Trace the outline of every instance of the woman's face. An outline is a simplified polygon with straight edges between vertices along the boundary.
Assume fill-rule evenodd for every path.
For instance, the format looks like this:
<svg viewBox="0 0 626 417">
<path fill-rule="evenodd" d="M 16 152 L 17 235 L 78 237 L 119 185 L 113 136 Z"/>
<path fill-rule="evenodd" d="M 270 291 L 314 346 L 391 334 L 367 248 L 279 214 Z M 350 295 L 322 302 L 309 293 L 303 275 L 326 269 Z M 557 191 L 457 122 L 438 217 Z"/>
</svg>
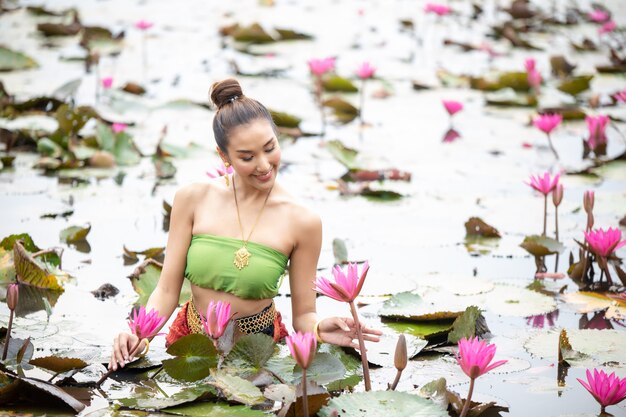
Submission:
<svg viewBox="0 0 626 417">
<path fill-rule="evenodd" d="M 274 184 L 280 163 L 281 153 L 278 141 L 270 123 L 264 119 L 255 119 L 251 123 L 232 129 L 228 137 L 227 159 L 244 182 L 253 187 L 262 190 L 271 188 Z"/>
</svg>

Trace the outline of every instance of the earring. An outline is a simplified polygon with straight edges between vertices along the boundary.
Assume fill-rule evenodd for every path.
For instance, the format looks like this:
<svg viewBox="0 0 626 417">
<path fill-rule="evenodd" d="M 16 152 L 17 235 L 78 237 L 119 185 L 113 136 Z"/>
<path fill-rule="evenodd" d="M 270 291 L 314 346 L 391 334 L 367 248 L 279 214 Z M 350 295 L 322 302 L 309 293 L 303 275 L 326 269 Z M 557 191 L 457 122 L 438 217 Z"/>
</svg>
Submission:
<svg viewBox="0 0 626 417">
<path fill-rule="evenodd" d="M 229 176 L 228 172 L 225 172 L 225 175 L 224 175 L 226 187 L 229 188 L 230 185 Z M 227 162 L 224 162 L 224 166 L 228 171 L 228 169 L 230 166 L 231 165 Z"/>
</svg>

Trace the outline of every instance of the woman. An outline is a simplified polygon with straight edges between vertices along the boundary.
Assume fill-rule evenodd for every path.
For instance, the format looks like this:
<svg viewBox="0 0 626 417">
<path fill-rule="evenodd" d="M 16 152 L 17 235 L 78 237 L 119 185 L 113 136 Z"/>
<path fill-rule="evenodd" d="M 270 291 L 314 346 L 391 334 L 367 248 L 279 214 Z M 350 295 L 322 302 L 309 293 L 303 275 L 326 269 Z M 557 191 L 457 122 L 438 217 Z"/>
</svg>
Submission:
<svg viewBox="0 0 626 417">
<path fill-rule="evenodd" d="M 185 186 L 175 193 L 165 260 L 160 279 L 147 304 L 146 309 L 157 309 L 161 316 L 169 317 L 176 309 L 184 277 L 191 281 L 192 299 L 181 308 L 166 339 L 168 345 L 186 334 L 201 332 L 199 312 L 205 313 L 210 301 L 230 302 L 238 330 L 243 333 L 266 333 L 279 340 L 288 333 L 273 305 L 286 266 L 289 270 L 293 324 L 296 331 L 316 333 L 319 341 L 358 348 L 355 325 L 352 319 L 335 317 L 318 320 L 315 304 L 314 282 L 322 238 L 320 217 L 298 204 L 276 180 L 280 164 L 281 154 L 275 125 L 267 109 L 260 102 L 244 96 L 237 80 L 228 79 L 212 85 L 211 98 L 218 109 L 213 121 L 213 127 L 218 153 L 226 167 L 232 166 L 234 172 L 207 182 Z M 109 368 L 115 370 L 130 360 L 129 351 L 138 341 L 135 335 L 121 332 L 115 339 Z M 364 328 L 365 340 L 379 341 L 380 331 Z"/>
</svg>

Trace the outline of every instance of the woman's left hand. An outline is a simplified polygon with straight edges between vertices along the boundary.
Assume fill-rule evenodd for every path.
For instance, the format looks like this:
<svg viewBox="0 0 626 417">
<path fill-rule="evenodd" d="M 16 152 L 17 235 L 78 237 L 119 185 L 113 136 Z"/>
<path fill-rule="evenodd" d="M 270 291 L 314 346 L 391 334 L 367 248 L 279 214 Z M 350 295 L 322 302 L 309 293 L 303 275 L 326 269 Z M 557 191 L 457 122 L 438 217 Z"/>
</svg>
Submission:
<svg viewBox="0 0 626 417">
<path fill-rule="evenodd" d="M 333 317 L 331 318 L 326 318 L 320 321 L 318 327 L 318 333 L 323 342 L 343 346 L 359 349 L 357 330 L 354 319 L 346 317 Z M 367 341 L 377 342 L 380 340 L 379 336 L 382 335 L 382 331 L 363 326 L 361 327 L 364 340 Z"/>
</svg>

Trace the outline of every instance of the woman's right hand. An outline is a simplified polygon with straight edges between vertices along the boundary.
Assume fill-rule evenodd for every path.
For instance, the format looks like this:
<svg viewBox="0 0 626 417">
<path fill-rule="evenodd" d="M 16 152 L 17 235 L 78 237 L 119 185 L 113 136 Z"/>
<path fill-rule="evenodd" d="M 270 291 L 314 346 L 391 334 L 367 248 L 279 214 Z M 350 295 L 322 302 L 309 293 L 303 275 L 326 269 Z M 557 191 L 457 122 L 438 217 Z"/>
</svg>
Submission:
<svg viewBox="0 0 626 417">
<path fill-rule="evenodd" d="M 141 352 L 145 349 L 146 345 L 145 339 L 140 342 L 137 336 L 129 333 L 121 332 L 114 338 L 113 349 L 108 367 L 109 370 L 117 371 L 119 367 L 123 368 L 137 353 Z M 138 342 L 140 346 L 137 346 Z"/>
</svg>

